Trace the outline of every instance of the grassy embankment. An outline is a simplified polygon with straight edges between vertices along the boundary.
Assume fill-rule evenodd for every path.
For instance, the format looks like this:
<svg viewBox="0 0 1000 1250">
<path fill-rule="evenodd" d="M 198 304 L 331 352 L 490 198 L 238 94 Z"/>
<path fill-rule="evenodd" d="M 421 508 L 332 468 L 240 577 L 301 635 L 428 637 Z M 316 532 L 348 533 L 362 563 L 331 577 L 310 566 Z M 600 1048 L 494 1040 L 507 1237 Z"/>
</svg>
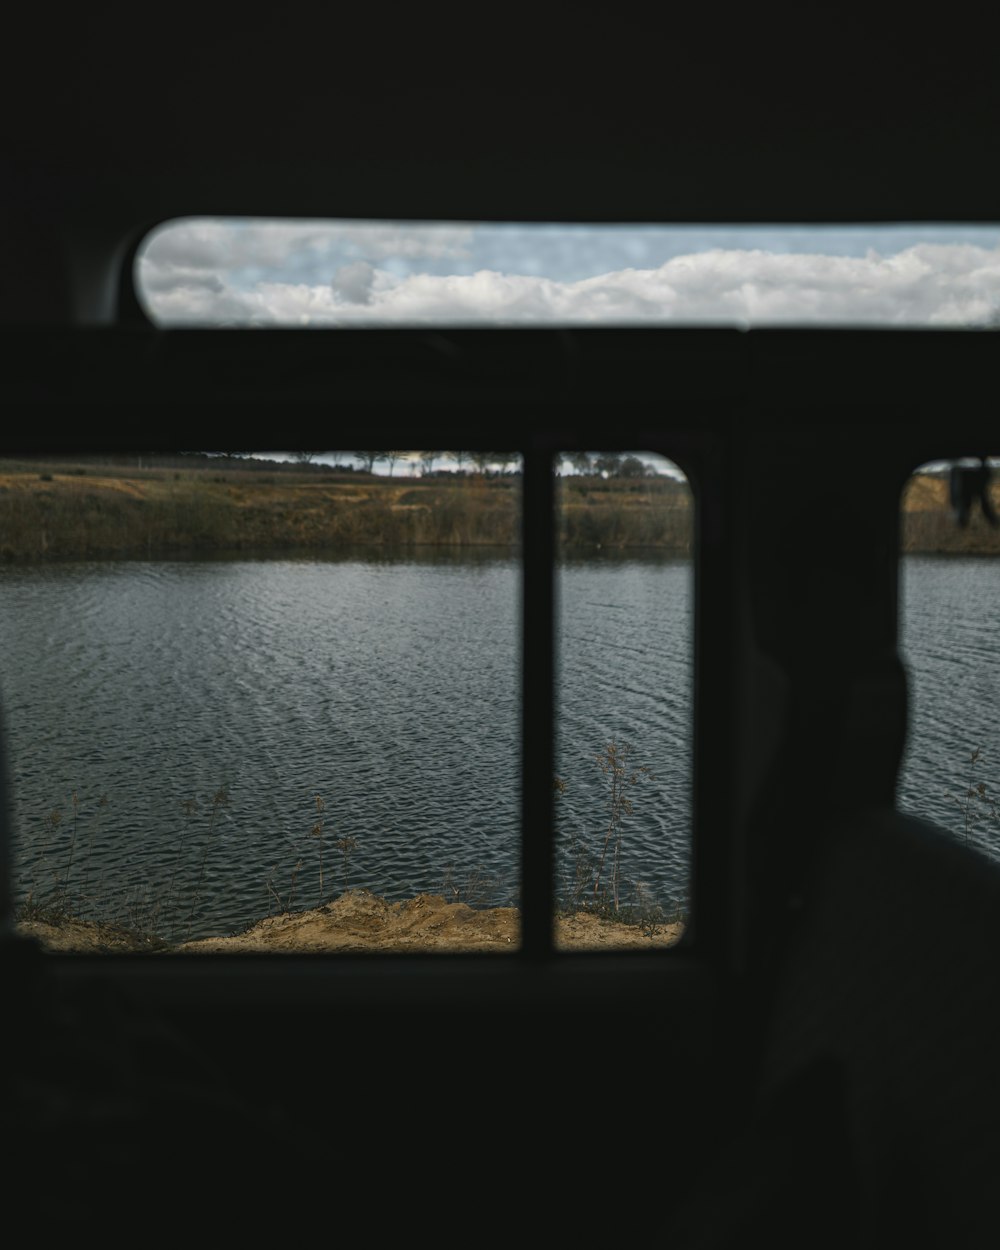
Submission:
<svg viewBox="0 0 1000 1250">
<path fill-rule="evenodd" d="M 221 552 L 337 549 L 349 546 L 514 546 L 518 540 L 520 478 L 516 476 L 390 477 L 290 467 L 269 471 L 227 466 L 193 457 L 190 464 L 175 460 L 150 467 L 0 461 L 0 560 L 9 562 Z M 613 479 L 564 477 L 561 481 L 560 538 L 564 550 L 653 549 L 684 556 L 690 552 L 693 527 L 688 489 L 669 478 Z M 991 529 L 977 507 L 967 528 L 958 528 L 949 509 L 946 479 L 924 475 L 913 477 L 902 498 L 902 543 L 904 552 L 1000 555 L 1000 530 Z M 1000 484 L 993 484 L 993 499 L 1000 512 Z"/>
<path fill-rule="evenodd" d="M 358 545 L 513 546 L 518 540 L 520 478 L 511 475 L 410 478 L 287 468 L 273 472 L 198 464 L 190 469 L 0 462 L 0 560 L 13 561 L 139 556 L 212 551 L 319 549 Z M 687 488 L 667 478 L 608 481 L 592 478 L 563 481 L 561 539 L 568 548 L 652 547 L 684 555 L 690 550 L 691 518 Z"/>
</svg>

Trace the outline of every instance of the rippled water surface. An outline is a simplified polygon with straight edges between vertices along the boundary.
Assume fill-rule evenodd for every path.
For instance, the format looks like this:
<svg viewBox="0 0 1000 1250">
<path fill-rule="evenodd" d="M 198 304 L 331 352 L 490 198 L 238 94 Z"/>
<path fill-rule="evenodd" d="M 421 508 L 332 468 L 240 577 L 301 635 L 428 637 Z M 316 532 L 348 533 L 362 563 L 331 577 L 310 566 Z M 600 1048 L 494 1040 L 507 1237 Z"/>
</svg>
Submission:
<svg viewBox="0 0 1000 1250">
<path fill-rule="evenodd" d="M 471 864 L 516 890 L 518 689 L 516 568 L 511 561 L 309 561 L 95 563 L 4 572 L 2 590 L 3 671 L 24 881 L 60 860 L 73 833 L 74 792 L 80 805 L 73 880 L 106 897 L 169 896 L 170 929 L 199 933 L 234 928 L 282 903 L 309 904 L 320 897 L 320 854 L 325 895 L 344 884 L 369 886 L 392 897 L 440 887 L 448 872 Z M 52 829 L 51 810 L 61 809 L 61 823 Z"/>
<path fill-rule="evenodd" d="M 598 761 L 609 744 L 632 747 L 627 772 L 638 780 L 624 792 L 633 809 L 622 824 L 622 860 L 623 900 L 641 905 L 654 904 L 668 911 L 685 903 L 691 844 L 691 746 L 693 675 L 693 637 L 691 567 L 687 560 L 612 560 L 568 563 L 559 570 L 559 665 L 556 764 L 565 788 L 555 798 L 559 836 L 556 885 L 562 897 L 572 897 L 578 864 L 593 869 L 593 855 L 603 844 L 609 818 L 608 785 Z M 601 884 L 610 885 L 607 866 Z"/>
<path fill-rule="evenodd" d="M 351 884 L 397 899 L 430 890 L 484 904 L 516 902 L 519 894 L 519 568 L 512 557 L 476 553 L 422 557 L 91 563 L 0 569 L 0 670 L 14 783 L 17 887 L 41 893 L 62 882 L 97 910 L 177 936 L 233 931 L 283 905 L 311 905 Z M 570 891 L 580 851 L 598 848 L 607 820 L 606 789 L 596 759 L 609 742 L 632 743 L 641 775 L 623 837 L 623 882 L 668 909 L 684 899 L 689 865 L 692 666 L 691 570 L 686 560 L 609 558 L 561 565 L 557 769 L 566 786 L 557 799 L 559 890 Z M 1000 564 L 986 560 L 910 557 L 904 561 L 902 643 L 911 678 L 911 734 L 899 788 L 899 803 L 991 848 L 1000 829 L 981 818 L 969 833 L 960 805 L 973 749 L 982 750 L 975 779 L 1000 783 L 998 591 Z"/>
<path fill-rule="evenodd" d="M 426 889 L 481 903 L 516 902 L 519 890 L 519 565 L 512 558 L 489 555 L 397 559 L 128 562 L 56 565 L 0 571 L 0 671 L 11 747 L 20 890 L 42 892 L 68 877 L 72 891 L 131 921 L 152 921 L 173 936 L 230 931 L 285 904 L 309 905 L 352 884 L 398 899 Z M 682 893 L 688 841 L 688 564 L 628 561 L 568 566 L 560 574 L 566 626 L 561 688 L 565 828 L 590 836 L 604 821 L 596 755 L 612 736 L 632 738 L 656 774 L 636 808 L 629 865 L 667 897 Z"/>
<path fill-rule="evenodd" d="M 903 809 L 934 820 L 993 855 L 1000 854 L 1000 823 L 991 816 L 988 804 L 977 799 L 971 806 L 967 821 L 964 806 L 969 787 L 985 784 L 987 797 L 1000 792 L 1000 561 L 986 557 L 910 556 L 903 560 L 901 583 L 901 649 L 909 674 L 909 736 L 898 788 L 898 804 Z M 974 751 L 982 753 L 974 765 L 970 758 Z"/>
</svg>

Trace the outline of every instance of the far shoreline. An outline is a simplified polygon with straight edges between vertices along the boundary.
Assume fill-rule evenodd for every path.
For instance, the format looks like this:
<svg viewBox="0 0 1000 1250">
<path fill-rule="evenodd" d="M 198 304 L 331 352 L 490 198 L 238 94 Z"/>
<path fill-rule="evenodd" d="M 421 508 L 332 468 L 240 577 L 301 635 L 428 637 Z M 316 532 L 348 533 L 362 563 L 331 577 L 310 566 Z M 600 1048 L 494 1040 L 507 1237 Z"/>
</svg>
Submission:
<svg viewBox="0 0 1000 1250">
<path fill-rule="evenodd" d="M 46 457 L 0 461 L 0 563 L 15 565 L 92 561 L 350 558 L 347 553 L 372 555 L 488 552 L 517 554 L 520 548 L 520 473 L 443 471 L 416 476 L 395 476 L 328 466 L 248 461 L 232 457 L 142 456 L 143 466 L 87 459 L 77 463 Z M 558 477 L 558 549 L 560 556 L 585 560 L 634 555 L 692 556 L 694 548 L 694 499 L 686 483 L 665 474 L 611 477 L 595 473 Z M 992 528 L 977 507 L 964 527 L 957 524 L 950 507 L 946 476 L 918 473 L 909 479 L 900 498 L 900 554 L 1000 556 L 1000 529 Z M 1000 513 L 1000 482 L 993 483 L 991 498 Z M 850 499 L 850 473 L 844 472 L 844 504 Z"/>
<path fill-rule="evenodd" d="M 311 552 L 520 550 L 520 473 L 512 472 L 467 473 L 443 472 L 416 477 L 283 466 L 268 472 L 230 462 L 224 467 L 195 456 L 196 465 L 175 469 L 176 457 L 162 467 L 32 461 L 0 461 L 0 561 L 10 564 L 89 560 L 250 557 Z M 662 473 L 609 479 L 598 475 L 562 478 L 559 543 L 564 552 L 653 551 L 686 557 L 692 550 L 693 510 L 687 484 Z"/>
</svg>

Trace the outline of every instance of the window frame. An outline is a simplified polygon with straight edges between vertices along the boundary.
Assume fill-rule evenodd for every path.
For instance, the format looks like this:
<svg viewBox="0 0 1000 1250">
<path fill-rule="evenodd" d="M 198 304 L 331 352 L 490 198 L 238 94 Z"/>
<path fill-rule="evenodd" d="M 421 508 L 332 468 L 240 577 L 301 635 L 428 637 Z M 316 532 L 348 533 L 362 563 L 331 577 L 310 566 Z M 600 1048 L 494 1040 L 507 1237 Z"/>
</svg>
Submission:
<svg viewBox="0 0 1000 1250">
<path fill-rule="evenodd" d="M 551 770 L 554 721 L 553 454 L 561 450 L 643 448 L 664 454 L 685 470 L 694 495 L 694 715 L 692 757 L 692 924 L 681 946 L 665 953 L 635 952 L 649 966 L 683 965 L 693 955 L 700 966 L 733 972 L 753 962 L 754 934 L 767 927 L 754 900 L 751 840 L 748 797 L 767 771 L 748 749 L 758 697 L 748 676 L 750 586 L 747 510 L 755 501 L 742 462 L 760 440 L 788 449 L 815 448 L 828 429 L 863 442 L 875 464 L 867 485 L 881 481 L 888 499 L 871 506 L 885 537 L 901 483 L 912 466 L 946 453 L 965 454 L 990 428 L 989 413 L 970 399 L 993 385 L 999 335 L 929 331 L 750 331 L 654 329 L 390 331 L 14 330 L 8 338 L 12 367 L 5 384 L 13 416 L 1 441 L 6 452 L 130 449 L 150 452 L 163 444 L 211 446 L 238 419 L 256 430 L 280 428 L 286 445 L 352 444 L 350 430 L 364 426 L 368 444 L 488 447 L 499 442 L 521 452 L 524 468 L 524 612 L 522 733 L 524 942 L 505 964 L 512 968 L 589 958 L 552 949 L 553 849 Z M 109 432 L 112 418 L 136 413 L 143 414 L 126 439 Z M 99 404 L 109 423 L 84 429 L 77 414 Z M 970 398 L 941 439 L 941 411 L 953 412 L 957 392 Z M 788 494 L 808 504 L 809 482 L 789 479 Z M 445 966 L 479 956 L 431 956 Z M 274 443 L 274 433 L 246 441 L 263 449 Z M 720 786 L 717 777 L 740 779 L 739 785 Z M 81 975 L 88 957 L 73 956 Z"/>
</svg>

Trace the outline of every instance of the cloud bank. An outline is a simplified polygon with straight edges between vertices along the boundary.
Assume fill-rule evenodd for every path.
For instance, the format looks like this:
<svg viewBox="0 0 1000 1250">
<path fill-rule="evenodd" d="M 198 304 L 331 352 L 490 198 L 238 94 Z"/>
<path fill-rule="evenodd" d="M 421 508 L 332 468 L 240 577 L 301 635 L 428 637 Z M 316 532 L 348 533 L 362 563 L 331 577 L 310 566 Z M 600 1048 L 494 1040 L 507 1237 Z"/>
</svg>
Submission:
<svg viewBox="0 0 1000 1250">
<path fill-rule="evenodd" d="M 305 247 L 313 250 L 312 264 L 329 245 L 329 230 L 289 226 L 280 241 L 268 236 L 269 253 L 263 257 L 249 231 L 224 241 L 223 254 L 210 250 L 213 240 L 203 227 L 144 254 L 137 269 L 138 287 L 153 319 L 160 324 L 287 326 L 336 326 L 449 324 L 542 325 L 711 324 L 753 326 L 789 324 L 962 326 L 985 324 L 1000 311 L 1000 249 L 968 244 L 921 243 L 884 257 L 871 250 L 864 257 L 715 248 L 673 257 L 656 268 L 626 268 L 573 282 L 484 268 L 468 274 L 401 273 L 377 262 L 398 255 L 446 257 L 467 254 L 468 237 L 459 226 L 423 244 L 407 231 L 347 241 L 366 258 L 331 264 L 324 282 L 259 280 L 241 286 L 231 277 L 233 267 L 275 265 Z"/>
</svg>

